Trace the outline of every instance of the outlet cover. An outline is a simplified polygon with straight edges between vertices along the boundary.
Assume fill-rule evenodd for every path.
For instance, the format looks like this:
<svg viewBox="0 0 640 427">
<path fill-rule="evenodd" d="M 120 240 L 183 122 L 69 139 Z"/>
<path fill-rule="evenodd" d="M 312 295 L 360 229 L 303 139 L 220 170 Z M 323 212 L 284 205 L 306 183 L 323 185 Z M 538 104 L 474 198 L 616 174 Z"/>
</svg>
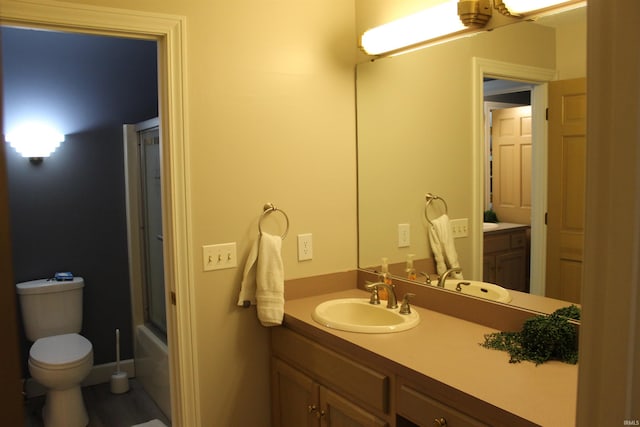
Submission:
<svg viewBox="0 0 640 427">
<path fill-rule="evenodd" d="M 398 224 L 398 246 L 399 248 L 408 247 L 410 246 L 410 224 L 406 223 L 402 224 Z"/>
<path fill-rule="evenodd" d="M 298 234 L 298 261 L 311 260 L 313 256 L 312 233 L 305 234 Z"/>
</svg>

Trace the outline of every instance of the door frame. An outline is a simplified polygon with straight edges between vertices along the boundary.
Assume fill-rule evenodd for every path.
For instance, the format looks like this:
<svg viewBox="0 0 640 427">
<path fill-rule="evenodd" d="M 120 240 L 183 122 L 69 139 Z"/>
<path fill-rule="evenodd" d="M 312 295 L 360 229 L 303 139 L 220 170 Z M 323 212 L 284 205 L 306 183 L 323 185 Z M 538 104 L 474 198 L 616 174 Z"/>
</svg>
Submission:
<svg viewBox="0 0 640 427">
<path fill-rule="evenodd" d="M 168 196 L 163 201 L 163 223 L 166 251 L 164 255 L 166 281 L 179 304 L 167 306 L 168 333 L 170 364 L 172 426 L 200 426 L 199 408 L 200 404 L 197 366 L 195 362 L 195 347 L 193 326 L 195 322 L 192 259 L 190 248 L 192 239 L 188 224 L 191 206 L 186 175 L 188 169 L 189 149 L 185 126 L 186 116 L 186 19 L 181 16 L 77 4 L 45 1 L 29 2 L 10 0 L 2 0 L 0 11 L 0 25 L 152 40 L 158 42 L 158 83 L 160 128 L 163 143 L 162 152 L 162 192 Z"/>
<path fill-rule="evenodd" d="M 472 62 L 472 164 L 472 183 L 485 183 L 484 149 L 485 145 L 484 126 L 484 99 L 483 78 L 488 77 L 506 80 L 512 80 L 535 85 L 531 90 L 531 102 L 533 118 L 532 156 L 535 167 L 532 171 L 532 201 L 530 293 L 544 296 L 545 288 L 546 254 L 546 237 L 544 215 L 546 211 L 547 181 L 547 126 L 545 115 L 547 104 L 547 82 L 557 78 L 556 70 L 473 57 Z M 474 261 L 472 276 L 482 278 L 483 231 L 482 224 L 484 205 L 484 192 L 483 185 L 472 185 L 471 254 Z"/>
</svg>

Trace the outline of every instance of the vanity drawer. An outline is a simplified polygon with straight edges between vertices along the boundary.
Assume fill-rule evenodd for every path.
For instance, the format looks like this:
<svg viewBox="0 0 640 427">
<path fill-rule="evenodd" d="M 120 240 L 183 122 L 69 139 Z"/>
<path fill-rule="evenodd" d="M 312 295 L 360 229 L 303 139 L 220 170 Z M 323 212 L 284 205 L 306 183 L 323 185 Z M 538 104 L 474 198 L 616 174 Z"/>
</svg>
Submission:
<svg viewBox="0 0 640 427">
<path fill-rule="evenodd" d="M 511 234 L 511 247 L 512 249 L 521 248 L 525 247 L 526 241 L 526 235 L 523 231 L 519 233 L 515 233 Z"/>
<path fill-rule="evenodd" d="M 397 400 L 397 413 L 420 426 L 436 426 L 441 425 L 449 427 L 485 427 L 489 426 L 473 418 L 418 391 L 403 382 L 399 386 Z"/>
<path fill-rule="evenodd" d="M 378 372 L 351 360 L 296 333 L 282 327 L 272 328 L 271 334 L 272 344 L 272 352 L 281 358 L 295 365 L 301 370 L 306 372 L 319 382 L 349 396 L 351 398 L 358 401 L 364 406 L 368 406 L 383 413 L 389 413 L 390 379 L 388 375 Z"/>
</svg>

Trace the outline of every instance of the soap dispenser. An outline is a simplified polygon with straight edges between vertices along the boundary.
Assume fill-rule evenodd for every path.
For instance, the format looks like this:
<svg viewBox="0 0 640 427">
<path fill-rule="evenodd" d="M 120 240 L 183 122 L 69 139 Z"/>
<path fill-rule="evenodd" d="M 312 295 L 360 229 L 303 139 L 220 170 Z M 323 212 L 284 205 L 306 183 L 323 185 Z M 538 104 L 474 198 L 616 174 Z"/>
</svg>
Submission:
<svg viewBox="0 0 640 427">
<path fill-rule="evenodd" d="M 414 260 L 415 254 L 408 254 L 407 256 L 406 267 L 405 271 L 407 276 L 407 279 L 412 280 L 416 280 L 417 278 L 416 271 L 414 267 Z"/>
<path fill-rule="evenodd" d="M 381 272 L 379 276 L 379 281 L 388 285 L 392 285 L 392 280 L 389 271 L 388 262 L 388 258 L 384 257 L 382 259 Z M 384 288 L 379 288 L 379 295 L 380 299 L 388 300 L 388 291 Z"/>
</svg>

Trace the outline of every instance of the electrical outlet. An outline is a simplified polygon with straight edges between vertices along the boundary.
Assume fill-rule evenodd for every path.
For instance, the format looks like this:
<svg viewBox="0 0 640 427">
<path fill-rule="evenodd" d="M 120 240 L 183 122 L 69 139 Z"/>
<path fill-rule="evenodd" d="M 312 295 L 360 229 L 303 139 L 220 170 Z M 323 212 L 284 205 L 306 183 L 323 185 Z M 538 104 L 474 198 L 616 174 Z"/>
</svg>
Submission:
<svg viewBox="0 0 640 427">
<path fill-rule="evenodd" d="M 468 235 L 468 218 L 464 218 L 460 219 L 454 219 L 450 221 L 451 226 L 452 230 L 452 234 L 454 238 L 467 237 Z"/>
<path fill-rule="evenodd" d="M 312 233 L 305 234 L 298 234 L 298 261 L 311 260 L 313 256 Z"/>
<path fill-rule="evenodd" d="M 398 247 L 400 248 L 405 247 L 409 247 L 410 245 L 410 224 L 398 224 Z"/>
<path fill-rule="evenodd" d="M 202 247 L 203 251 L 203 267 L 204 271 L 218 270 L 221 269 L 233 268 L 237 267 L 236 242 L 230 242 L 232 243 L 227 243 L 212 245 L 207 245 Z"/>
</svg>

